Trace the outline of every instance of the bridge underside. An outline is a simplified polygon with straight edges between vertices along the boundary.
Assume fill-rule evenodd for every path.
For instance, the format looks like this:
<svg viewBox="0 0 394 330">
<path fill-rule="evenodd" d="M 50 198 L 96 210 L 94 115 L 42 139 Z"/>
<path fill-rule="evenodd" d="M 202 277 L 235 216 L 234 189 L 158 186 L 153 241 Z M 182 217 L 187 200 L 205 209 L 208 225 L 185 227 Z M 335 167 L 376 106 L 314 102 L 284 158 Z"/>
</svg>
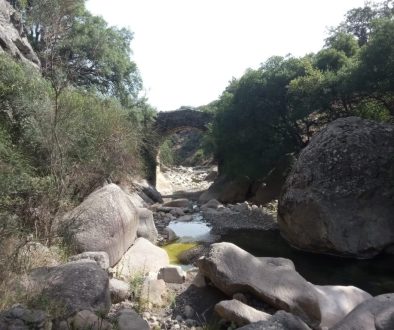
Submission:
<svg viewBox="0 0 394 330">
<path fill-rule="evenodd" d="M 157 160 L 160 147 L 166 138 L 172 134 L 184 129 L 196 129 L 202 131 L 206 131 L 209 123 L 212 122 L 213 117 L 211 114 L 191 109 L 182 109 L 173 111 L 159 112 L 154 125 L 154 129 L 157 135 L 157 140 L 155 145 L 149 146 L 148 145 L 151 162 L 149 170 L 150 176 L 149 180 L 151 184 L 156 185 L 156 168 L 158 164 Z"/>
</svg>

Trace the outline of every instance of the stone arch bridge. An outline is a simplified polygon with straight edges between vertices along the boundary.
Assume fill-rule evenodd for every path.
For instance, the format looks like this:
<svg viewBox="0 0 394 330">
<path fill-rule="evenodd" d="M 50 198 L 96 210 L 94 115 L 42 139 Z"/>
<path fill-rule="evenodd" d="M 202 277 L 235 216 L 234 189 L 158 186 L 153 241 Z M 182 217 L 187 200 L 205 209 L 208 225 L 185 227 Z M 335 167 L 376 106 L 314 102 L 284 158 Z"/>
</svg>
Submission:
<svg viewBox="0 0 394 330">
<path fill-rule="evenodd" d="M 154 130 L 157 135 L 157 139 L 155 145 L 150 146 L 151 148 L 150 152 L 152 160 L 151 168 L 149 172 L 151 173 L 150 178 L 151 183 L 155 185 L 156 183 L 156 169 L 158 162 L 158 154 L 160 146 L 168 136 L 184 129 L 196 129 L 202 131 L 206 131 L 208 127 L 208 124 L 212 122 L 213 118 L 212 114 L 192 109 L 193 108 L 180 108 L 180 110 L 159 112 L 154 123 Z"/>
<path fill-rule="evenodd" d="M 165 139 L 166 137 L 183 129 L 192 128 L 197 129 L 203 131 L 207 130 L 208 124 L 212 121 L 213 117 L 211 114 L 191 109 L 181 109 L 180 110 L 161 112 L 158 113 L 154 126 L 156 131 L 160 138 Z"/>
</svg>

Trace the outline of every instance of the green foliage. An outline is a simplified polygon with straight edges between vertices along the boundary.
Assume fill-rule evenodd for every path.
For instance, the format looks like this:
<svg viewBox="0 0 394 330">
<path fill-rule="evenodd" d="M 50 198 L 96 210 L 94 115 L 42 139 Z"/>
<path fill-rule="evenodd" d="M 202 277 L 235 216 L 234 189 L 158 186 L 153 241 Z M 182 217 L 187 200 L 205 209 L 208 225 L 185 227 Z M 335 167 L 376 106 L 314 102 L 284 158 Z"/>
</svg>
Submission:
<svg viewBox="0 0 394 330">
<path fill-rule="evenodd" d="M 140 148 L 143 143 L 142 126 L 135 118 L 142 111 L 148 112 L 149 107 L 143 106 L 124 108 L 117 99 L 103 97 L 93 92 L 87 92 L 71 88 L 67 88 L 55 98 L 49 83 L 30 67 L 19 64 L 6 55 L 0 55 L 0 107 L 1 111 L 0 144 L 0 209 L 7 212 L 7 217 L 17 216 L 21 228 L 39 238 L 46 238 L 50 243 L 52 235 L 51 231 L 53 219 L 72 205 L 74 199 L 78 200 L 106 181 L 119 182 L 141 170 L 143 166 L 140 154 Z"/>
<path fill-rule="evenodd" d="M 26 22 L 29 27 L 29 39 L 41 60 L 44 75 L 50 80 L 55 91 L 59 92 L 69 84 L 87 89 L 93 89 L 101 94 L 115 97 L 126 106 L 132 106 L 142 86 L 141 79 L 135 63 L 130 58 L 131 54 L 130 45 L 133 35 L 129 30 L 109 27 L 103 18 L 91 15 L 85 8 L 85 0 L 32 0 L 25 11 Z"/>
<path fill-rule="evenodd" d="M 22 138 L 31 148 L 36 141 L 32 140 L 35 134 L 31 131 L 38 129 L 37 124 L 33 119 L 51 106 L 50 91 L 50 87 L 48 83 L 42 79 L 41 75 L 34 69 L 30 67 L 18 64 L 5 54 L 0 54 L 0 118 L 2 123 L 6 126 L 10 133 L 14 143 L 19 142 Z"/>
<path fill-rule="evenodd" d="M 171 166 L 175 165 L 176 160 L 173 148 L 173 144 L 172 140 L 169 138 L 162 143 L 159 150 L 160 160 L 161 163 L 167 166 Z"/>
<path fill-rule="evenodd" d="M 298 152 L 309 142 L 312 135 L 324 125 L 339 117 L 356 115 L 365 118 L 387 122 L 394 121 L 394 43 L 393 1 L 389 0 L 377 5 L 367 4 L 363 7 L 349 11 L 344 22 L 327 37 L 325 48 L 316 54 L 308 55 L 302 58 L 286 57 L 272 57 L 257 70 L 249 70 L 238 80 L 231 81 L 229 85 L 218 100 L 204 107 L 204 111 L 215 112 L 215 121 L 208 139 L 207 147 L 214 150 L 222 172 L 234 177 L 245 175 L 254 178 L 263 178 L 275 167 L 278 160 L 288 153 Z"/>
<path fill-rule="evenodd" d="M 307 62 L 300 59 L 275 57 L 270 59 L 257 70 L 250 70 L 238 81 L 233 81 L 218 103 L 218 111 L 213 129 L 217 147 L 217 156 L 220 162 L 223 162 L 223 171 L 233 176 L 244 176 L 257 177 L 271 170 L 275 161 L 280 155 L 299 150 L 304 144 L 297 125 L 298 113 L 293 111 L 288 102 L 288 85 L 294 78 L 306 74 Z"/>
</svg>

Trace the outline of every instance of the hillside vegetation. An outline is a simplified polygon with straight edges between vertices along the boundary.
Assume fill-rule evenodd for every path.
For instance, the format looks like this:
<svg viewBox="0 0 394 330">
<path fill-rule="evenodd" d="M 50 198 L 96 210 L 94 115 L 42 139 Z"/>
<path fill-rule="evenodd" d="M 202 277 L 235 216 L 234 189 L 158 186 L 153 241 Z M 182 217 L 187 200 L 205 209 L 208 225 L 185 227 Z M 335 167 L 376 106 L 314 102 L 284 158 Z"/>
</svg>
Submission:
<svg viewBox="0 0 394 330">
<path fill-rule="evenodd" d="M 18 62 L 4 53 L 0 54 L 0 249 L 0 280 L 8 267 L 19 266 L 8 259 L 18 252 L 16 246 L 22 245 L 27 237 L 51 245 L 56 238 L 52 231 L 52 224 L 55 218 L 60 216 L 105 182 L 122 182 L 138 174 L 143 175 L 145 166 L 143 157 L 144 147 L 150 138 L 148 129 L 155 112 L 138 93 L 142 87 L 141 79 L 135 64 L 130 58 L 131 52 L 129 45 L 133 35 L 129 30 L 110 27 L 102 18 L 91 15 L 84 7 L 84 1 L 58 1 L 38 0 L 26 2 L 11 1 L 13 5 L 20 10 L 29 39 L 40 59 L 43 69 L 39 72 L 35 67 Z"/>
<path fill-rule="evenodd" d="M 239 79 L 233 79 L 229 84 L 219 99 L 204 107 L 205 111 L 212 112 L 217 116 L 210 132 L 210 148 L 214 150 L 222 172 L 232 177 L 247 176 L 251 178 L 264 178 L 287 153 L 297 153 L 308 144 L 313 134 L 326 124 L 339 117 L 356 116 L 383 122 L 392 122 L 394 117 L 394 40 L 393 1 L 385 1 L 377 5 L 366 4 L 365 7 L 352 9 L 346 14 L 344 22 L 332 30 L 326 40 L 324 48 L 316 54 L 308 54 L 300 58 L 289 55 L 285 57 L 272 56 L 257 69 L 250 69 Z"/>
</svg>

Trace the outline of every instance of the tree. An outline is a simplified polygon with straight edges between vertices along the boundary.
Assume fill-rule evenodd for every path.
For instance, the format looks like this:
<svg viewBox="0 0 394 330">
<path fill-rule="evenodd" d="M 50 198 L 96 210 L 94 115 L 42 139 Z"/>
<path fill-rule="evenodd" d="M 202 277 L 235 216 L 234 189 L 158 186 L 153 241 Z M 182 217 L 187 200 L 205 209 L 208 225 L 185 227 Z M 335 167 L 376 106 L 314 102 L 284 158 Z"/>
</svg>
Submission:
<svg viewBox="0 0 394 330">
<path fill-rule="evenodd" d="M 68 85 L 72 85 L 85 88 L 87 90 L 93 89 L 102 94 L 116 97 L 126 106 L 132 105 L 142 87 L 141 79 L 136 65 L 131 59 L 130 43 L 133 37 L 132 33 L 128 30 L 111 27 L 100 17 L 91 15 L 85 8 L 85 0 L 30 0 L 29 4 L 26 9 L 26 22 L 29 27 L 28 31 L 29 39 L 41 59 L 44 76 L 50 80 L 56 93 L 58 93 Z"/>
<path fill-rule="evenodd" d="M 394 116 L 394 26 L 394 22 L 390 19 L 381 19 L 374 22 L 369 42 L 363 48 L 360 53 L 358 65 L 352 74 L 351 78 L 355 87 L 355 91 L 363 95 L 368 98 L 372 98 L 380 103 Z"/>
</svg>

